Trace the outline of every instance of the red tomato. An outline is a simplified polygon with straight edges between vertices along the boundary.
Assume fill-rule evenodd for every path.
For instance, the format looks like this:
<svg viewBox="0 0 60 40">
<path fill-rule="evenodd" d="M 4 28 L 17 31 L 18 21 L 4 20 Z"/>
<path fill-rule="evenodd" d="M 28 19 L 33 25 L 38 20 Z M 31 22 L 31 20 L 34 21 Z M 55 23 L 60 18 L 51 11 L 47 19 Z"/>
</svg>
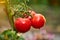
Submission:
<svg viewBox="0 0 60 40">
<path fill-rule="evenodd" d="M 37 29 L 39 29 L 44 26 L 44 25 L 46 21 L 45 17 L 41 14 L 35 14 L 31 20 L 32 24 L 33 27 Z"/>
<path fill-rule="evenodd" d="M 18 18 L 16 19 L 14 25 L 15 23 L 15 27 L 18 32 L 24 33 L 28 31 L 29 31 L 29 30 L 31 26 L 31 21 L 27 18 Z"/>
</svg>

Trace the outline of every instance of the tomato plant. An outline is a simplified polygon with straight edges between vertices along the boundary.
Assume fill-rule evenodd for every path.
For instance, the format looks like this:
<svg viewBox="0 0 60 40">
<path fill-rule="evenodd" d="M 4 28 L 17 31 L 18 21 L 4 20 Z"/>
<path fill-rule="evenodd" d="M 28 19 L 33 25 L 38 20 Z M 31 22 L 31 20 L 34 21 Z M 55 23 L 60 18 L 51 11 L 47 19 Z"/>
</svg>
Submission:
<svg viewBox="0 0 60 40">
<path fill-rule="evenodd" d="M 28 7 L 27 2 L 29 2 L 29 0 L 7 0 L 9 1 L 5 0 L 6 2 L 6 11 L 9 21 L 11 25 L 11 29 L 7 30 L 6 30 L 1 34 L 0 35 L 0 39 L 3 40 L 26 40 L 21 36 L 16 35 L 19 33 L 19 34 L 22 33 L 28 32 L 30 30 L 31 26 L 37 29 L 39 29 L 44 26 L 44 25 L 46 21 L 45 17 L 41 14 L 37 14 L 36 12 L 31 10 L 29 6 Z"/>
</svg>

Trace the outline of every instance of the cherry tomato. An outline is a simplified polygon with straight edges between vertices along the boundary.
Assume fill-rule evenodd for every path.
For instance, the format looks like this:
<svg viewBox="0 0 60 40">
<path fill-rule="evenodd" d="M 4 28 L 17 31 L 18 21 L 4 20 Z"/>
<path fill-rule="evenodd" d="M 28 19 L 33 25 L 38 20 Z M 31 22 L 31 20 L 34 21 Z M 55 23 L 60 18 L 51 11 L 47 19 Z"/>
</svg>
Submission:
<svg viewBox="0 0 60 40">
<path fill-rule="evenodd" d="M 31 25 L 31 21 L 27 18 L 18 18 L 16 19 L 14 25 L 15 23 L 15 27 L 18 32 L 24 33 L 30 30 Z"/>
<path fill-rule="evenodd" d="M 39 29 L 44 26 L 44 25 L 46 21 L 45 17 L 41 14 L 35 14 L 31 20 L 32 24 L 33 27 L 37 29 Z"/>
</svg>

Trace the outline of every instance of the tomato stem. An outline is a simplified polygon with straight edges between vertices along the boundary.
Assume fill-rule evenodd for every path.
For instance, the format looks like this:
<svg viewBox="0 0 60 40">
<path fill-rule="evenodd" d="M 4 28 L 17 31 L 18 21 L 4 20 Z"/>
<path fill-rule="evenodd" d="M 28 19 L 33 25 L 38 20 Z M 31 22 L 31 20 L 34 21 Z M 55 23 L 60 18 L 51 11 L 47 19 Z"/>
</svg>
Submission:
<svg viewBox="0 0 60 40">
<path fill-rule="evenodd" d="M 12 14 L 11 16 L 11 11 L 9 6 L 9 2 L 6 0 L 6 6 L 5 4 L 6 8 L 6 11 L 8 18 L 10 24 L 12 28 L 12 30 L 15 30 L 14 25 L 14 20 Z"/>
</svg>

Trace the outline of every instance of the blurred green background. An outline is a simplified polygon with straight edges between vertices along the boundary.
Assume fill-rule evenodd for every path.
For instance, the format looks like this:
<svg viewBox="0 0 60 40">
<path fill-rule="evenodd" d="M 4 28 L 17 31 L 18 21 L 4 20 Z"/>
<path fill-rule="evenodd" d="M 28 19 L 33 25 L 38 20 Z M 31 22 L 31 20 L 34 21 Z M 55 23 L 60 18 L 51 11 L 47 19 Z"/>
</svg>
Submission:
<svg viewBox="0 0 60 40">
<path fill-rule="evenodd" d="M 32 9 L 38 13 L 39 13 L 43 14 L 46 18 L 47 21 L 45 26 L 45 28 L 46 26 L 48 31 L 50 28 L 51 32 L 55 32 L 55 33 L 59 32 L 60 34 L 60 0 L 30 0 L 29 5 L 30 7 L 31 5 Z"/>
</svg>

